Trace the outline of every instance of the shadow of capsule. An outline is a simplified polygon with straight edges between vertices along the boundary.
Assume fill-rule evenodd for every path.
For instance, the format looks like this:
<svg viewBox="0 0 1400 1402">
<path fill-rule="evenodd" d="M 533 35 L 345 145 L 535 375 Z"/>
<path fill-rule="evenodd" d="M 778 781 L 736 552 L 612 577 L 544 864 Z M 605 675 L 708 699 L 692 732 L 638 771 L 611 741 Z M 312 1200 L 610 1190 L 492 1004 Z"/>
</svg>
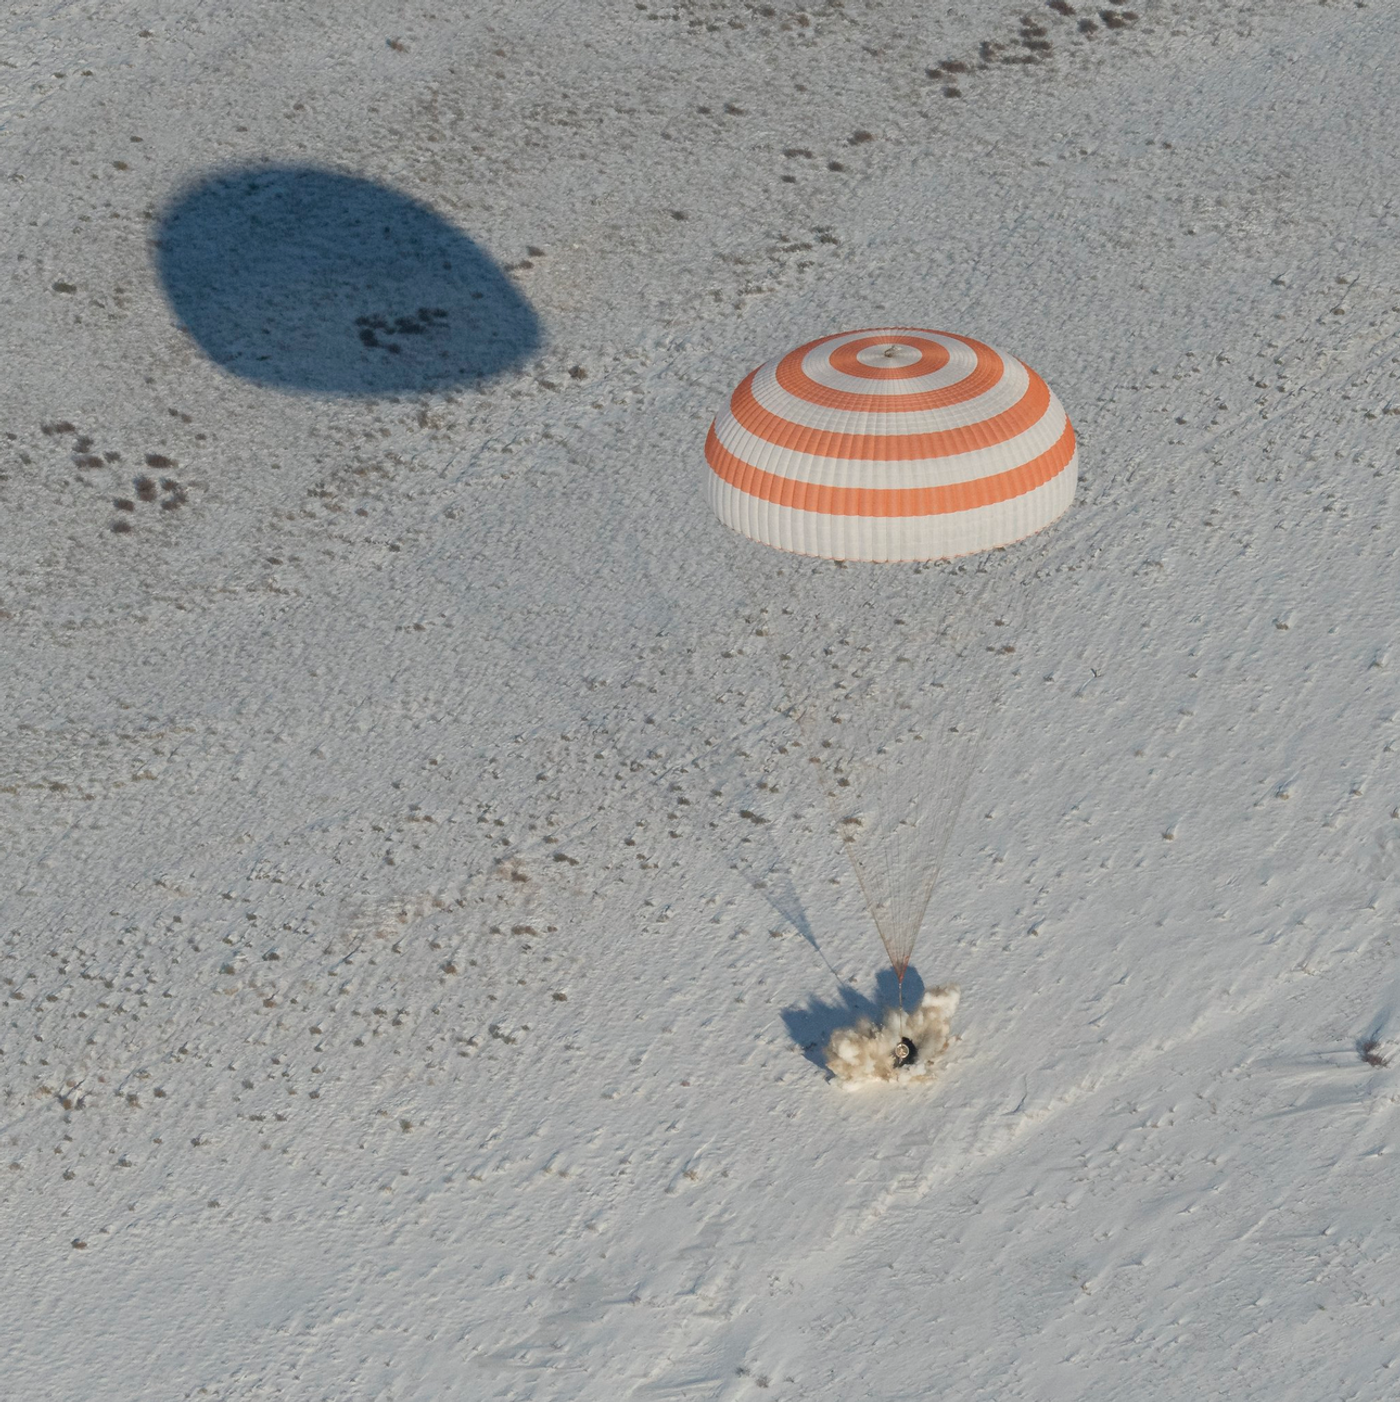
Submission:
<svg viewBox="0 0 1400 1402">
<path fill-rule="evenodd" d="M 209 172 L 175 194 L 159 218 L 155 258 L 157 272 L 174 315 L 212 362 L 246 380 L 287 391 L 356 396 L 442 391 L 479 384 L 516 368 L 542 344 L 536 312 L 495 261 L 468 236 L 421 202 L 370 180 L 311 166 L 260 165 Z"/>
<path fill-rule="evenodd" d="M 900 1005 L 900 990 L 893 969 L 883 969 L 877 977 L 876 997 L 870 998 L 848 983 L 841 982 L 838 999 L 826 1001 L 812 994 L 804 1005 L 783 1009 L 781 1016 L 787 1031 L 808 1061 L 825 1070 L 825 1046 L 837 1028 L 853 1026 L 864 1019 L 879 1023 L 888 1009 Z M 901 1005 L 907 1009 L 916 1008 L 924 995 L 925 986 L 917 970 L 912 967 L 906 973 Z"/>
</svg>

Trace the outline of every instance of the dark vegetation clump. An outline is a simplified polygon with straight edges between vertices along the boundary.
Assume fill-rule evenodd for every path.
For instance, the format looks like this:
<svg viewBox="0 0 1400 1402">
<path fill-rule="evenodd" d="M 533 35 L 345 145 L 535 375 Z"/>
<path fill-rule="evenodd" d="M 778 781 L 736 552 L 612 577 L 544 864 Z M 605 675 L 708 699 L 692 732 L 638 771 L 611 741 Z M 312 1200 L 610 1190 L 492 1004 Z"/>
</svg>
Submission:
<svg viewBox="0 0 1400 1402">
<path fill-rule="evenodd" d="M 1067 0 L 1049 0 L 1048 7 L 1052 10 L 1064 16 L 1073 16 L 1076 12 L 1072 4 Z"/>
<path fill-rule="evenodd" d="M 395 343 L 380 340 L 379 335 L 423 335 L 443 325 L 449 313 L 443 308 L 419 307 L 417 314 L 394 317 L 362 315 L 354 322 L 360 329 L 358 333 L 360 341 L 368 348 L 382 348 L 393 354 L 401 353 L 401 347 Z M 530 263 L 522 262 L 519 267 L 531 267 Z"/>
<path fill-rule="evenodd" d="M 1357 1051 L 1362 1061 L 1373 1067 L 1386 1067 L 1390 1064 L 1389 1059 L 1381 1052 L 1379 1039 L 1373 1037 L 1366 1037 L 1357 1042 Z"/>
<path fill-rule="evenodd" d="M 1036 54 L 1051 52 L 1052 46 L 1047 37 L 1048 30 L 1029 16 L 1022 20 L 1020 28 L 1022 46 Z"/>
<path fill-rule="evenodd" d="M 145 457 L 145 462 L 148 467 L 158 470 L 167 469 L 178 466 L 176 461 L 164 455 L 155 453 L 148 453 Z"/>
<path fill-rule="evenodd" d="M 133 483 L 138 499 L 144 502 L 152 502 L 156 500 L 158 495 L 156 482 L 151 478 L 143 474 L 135 478 Z"/>
<path fill-rule="evenodd" d="M 113 533 L 120 534 L 130 533 L 133 528 L 131 522 L 123 517 L 112 521 L 110 528 Z"/>
</svg>

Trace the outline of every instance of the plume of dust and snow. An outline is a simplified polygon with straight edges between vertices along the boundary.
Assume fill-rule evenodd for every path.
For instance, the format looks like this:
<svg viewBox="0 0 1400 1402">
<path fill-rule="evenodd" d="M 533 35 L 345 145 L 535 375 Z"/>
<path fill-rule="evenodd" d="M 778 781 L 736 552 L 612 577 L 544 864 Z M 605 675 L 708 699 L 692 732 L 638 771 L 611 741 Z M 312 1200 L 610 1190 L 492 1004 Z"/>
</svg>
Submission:
<svg viewBox="0 0 1400 1402">
<path fill-rule="evenodd" d="M 846 1089 L 855 1089 L 878 1083 L 902 1084 L 929 1079 L 934 1072 L 939 1058 L 951 1041 L 950 1023 L 960 1000 L 960 990 L 954 984 L 928 989 L 917 1007 L 907 1012 L 890 1008 L 880 1023 L 863 1018 L 853 1026 L 836 1030 L 829 1040 L 824 1054 L 827 1067 Z"/>
</svg>

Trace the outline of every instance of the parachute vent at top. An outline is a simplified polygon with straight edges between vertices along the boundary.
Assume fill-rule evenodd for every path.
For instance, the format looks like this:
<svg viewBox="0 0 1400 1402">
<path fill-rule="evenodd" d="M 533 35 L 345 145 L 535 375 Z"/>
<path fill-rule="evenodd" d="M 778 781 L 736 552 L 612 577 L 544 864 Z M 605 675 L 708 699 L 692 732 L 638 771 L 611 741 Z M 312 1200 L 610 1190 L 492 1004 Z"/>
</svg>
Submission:
<svg viewBox="0 0 1400 1402">
<path fill-rule="evenodd" d="M 706 444 L 711 505 L 724 523 L 753 540 L 799 554 L 857 561 L 885 562 L 944 559 L 1003 547 L 1054 522 L 1072 502 L 1077 478 L 1076 439 L 1063 407 L 1039 375 L 1017 359 L 963 335 L 915 328 L 885 328 L 843 333 L 815 340 L 755 370 L 741 383 L 711 428 Z"/>
</svg>

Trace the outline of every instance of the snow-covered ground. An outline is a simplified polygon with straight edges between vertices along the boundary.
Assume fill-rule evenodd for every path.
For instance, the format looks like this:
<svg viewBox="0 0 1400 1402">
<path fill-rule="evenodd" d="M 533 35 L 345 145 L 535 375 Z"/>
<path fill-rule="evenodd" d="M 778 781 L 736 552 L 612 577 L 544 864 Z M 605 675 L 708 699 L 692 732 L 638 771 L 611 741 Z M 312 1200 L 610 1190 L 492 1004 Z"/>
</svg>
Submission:
<svg viewBox="0 0 1400 1402">
<path fill-rule="evenodd" d="M 1400 657 L 1393 638 L 1400 587 L 1400 149 L 1393 132 L 1400 7 L 1390 2 L 1143 0 L 1065 15 L 1039 4 L 538 0 L 471 6 L 21 0 L 8 8 L 0 74 L 4 380 L 0 395 L 0 1188 L 2 1393 L 31 1402 L 185 1398 L 742 1399 L 1379 1399 L 1400 1396 L 1400 965 Z M 1037 547 L 1053 565 L 914 960 L 921 981 L 962 986 L 955 1041 L 932 1084 L 839 1095 L 820 1063 L 826 1035 L 889 991 L 880 947 L 811 776 L 796 759 L 754 581 L 781 583 L 704 505 L 704 429 L 749 368 L 817 334 L 890 321 L 960 330 L 1023 356 L 1059 393 L 1081 437 L 1079 500 Z M 328 178 L 420 231 L 318 301 L 253 280 L 203 304 L 191 220 L 245 182 Z M 466 258 L 507 336 L 465 386 L 412 358 L 447 335 L 429 316 L 386 350 L 431 248 Z M 363 319 L 330 385 L 297 378 L 356 288 Z M 327 199 L 309 212 L 326 258 L 360 246 Z M 224 260 L 266 233 L 273 253 L 302 229 L 245 220 Z"/>
</svg>

